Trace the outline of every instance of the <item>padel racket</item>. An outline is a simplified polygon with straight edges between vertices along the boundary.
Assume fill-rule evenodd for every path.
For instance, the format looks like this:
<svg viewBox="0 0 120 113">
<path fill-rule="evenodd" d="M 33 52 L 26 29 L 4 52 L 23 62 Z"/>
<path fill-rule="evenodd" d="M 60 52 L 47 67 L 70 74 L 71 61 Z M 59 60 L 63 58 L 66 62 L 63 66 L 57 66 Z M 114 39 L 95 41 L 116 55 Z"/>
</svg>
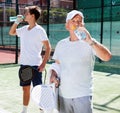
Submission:
<svg viewBox="0 0 120 113">
<path fill-rule="evenodd" d="M 47 85 L 41 84 L 43 85 L 38 85 L 33 88 L 31 92 L 31 96 L 33 100 L 38 106 L 40 109 L 45 110 L 52 110 L 56 108 L 56 101 L 55 88 L 55 84 L 53 83 L 54 84 Z"/>
<path fill-rule="evenodd" d="M 35 75 L 36 74 L 38 73 L 37 69 L 35 69 L 35 68 L 31 66 L 25 65 L 26 66 L 22 66 L 19 70 L 19 77 L 22 82 L 30 82 L 33 78 Z"/>
</svg>

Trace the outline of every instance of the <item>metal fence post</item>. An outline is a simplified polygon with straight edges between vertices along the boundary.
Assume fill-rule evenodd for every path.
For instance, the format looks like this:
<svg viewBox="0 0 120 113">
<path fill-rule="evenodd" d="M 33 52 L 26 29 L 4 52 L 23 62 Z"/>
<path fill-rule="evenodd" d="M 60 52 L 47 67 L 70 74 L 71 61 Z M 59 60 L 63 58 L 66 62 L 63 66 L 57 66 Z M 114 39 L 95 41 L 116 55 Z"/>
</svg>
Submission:
<svg viewBox="0 0 120 113">
<path fill-rule="evenodd" d="M 18 62 L 18 36 L 16 36 L 16 49 L 15 60 L 16 65 Z M 16 15 L 19 14 L 18 1 L 19 0 L 16 0 Z"/>
<path fill-rule="evenodd" d="M 47 33 L 49 39 L 49 16 L 50 4 L 50 0 L 47 0 Z"/>
</svg>

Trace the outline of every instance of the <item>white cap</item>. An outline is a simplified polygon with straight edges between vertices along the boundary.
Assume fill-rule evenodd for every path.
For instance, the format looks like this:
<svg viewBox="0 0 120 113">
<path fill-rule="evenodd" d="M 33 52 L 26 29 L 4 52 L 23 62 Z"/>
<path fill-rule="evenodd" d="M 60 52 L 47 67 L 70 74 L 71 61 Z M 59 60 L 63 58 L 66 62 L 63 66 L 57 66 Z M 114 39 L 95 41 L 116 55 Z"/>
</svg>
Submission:
<svg viewBox="0 0 120 113">
<path fill-rule="evenodd" d="M 84 19 L 83 13 L 79 11 L 75 10 L 70 11 L 72 12 L 67 13 L 66 22 L 69 20 L 71 20 L 74 16 L 78 14 L 79 15 Z"/>
</svg>

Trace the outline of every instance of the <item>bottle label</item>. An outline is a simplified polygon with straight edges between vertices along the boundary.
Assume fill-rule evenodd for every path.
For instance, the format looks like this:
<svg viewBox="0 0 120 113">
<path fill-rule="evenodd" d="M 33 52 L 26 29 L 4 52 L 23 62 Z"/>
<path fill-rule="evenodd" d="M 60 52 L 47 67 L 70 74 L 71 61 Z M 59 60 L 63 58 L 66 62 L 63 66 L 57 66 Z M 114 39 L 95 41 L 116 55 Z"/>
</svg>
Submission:
<svg viewBox="0 0 120 113">
<path fill-rule="evenodd" d="M 11 16 L 13 17 L 9 17 L 9 21 L 12 22 L 16 21 L 17 17 L 18 16 Z"/>
<path fill-rule="evenodd" d="M 9 21 L 12 22 L 14 22 L 18 19 L 16 18 L 20 18 L 24 19 L 24 16 L 22 15 L 19 15 L 15 16 L 9 17 Z"/>
</svg>

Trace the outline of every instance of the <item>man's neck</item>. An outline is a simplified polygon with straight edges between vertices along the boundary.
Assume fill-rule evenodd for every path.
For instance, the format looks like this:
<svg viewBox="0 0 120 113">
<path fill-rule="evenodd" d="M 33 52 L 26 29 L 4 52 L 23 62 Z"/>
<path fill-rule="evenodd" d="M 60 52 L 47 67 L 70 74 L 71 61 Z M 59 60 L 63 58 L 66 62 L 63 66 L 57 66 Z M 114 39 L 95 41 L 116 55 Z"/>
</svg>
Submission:
<svg viewBox="0 0 120 113">
<path fill-rule="evenodd" d="M 36 26 L 38 24 L 36 23 L 32 23 L 30 24 L 29 25 L 28 30 L 30 30 Z"/>
</svg>

